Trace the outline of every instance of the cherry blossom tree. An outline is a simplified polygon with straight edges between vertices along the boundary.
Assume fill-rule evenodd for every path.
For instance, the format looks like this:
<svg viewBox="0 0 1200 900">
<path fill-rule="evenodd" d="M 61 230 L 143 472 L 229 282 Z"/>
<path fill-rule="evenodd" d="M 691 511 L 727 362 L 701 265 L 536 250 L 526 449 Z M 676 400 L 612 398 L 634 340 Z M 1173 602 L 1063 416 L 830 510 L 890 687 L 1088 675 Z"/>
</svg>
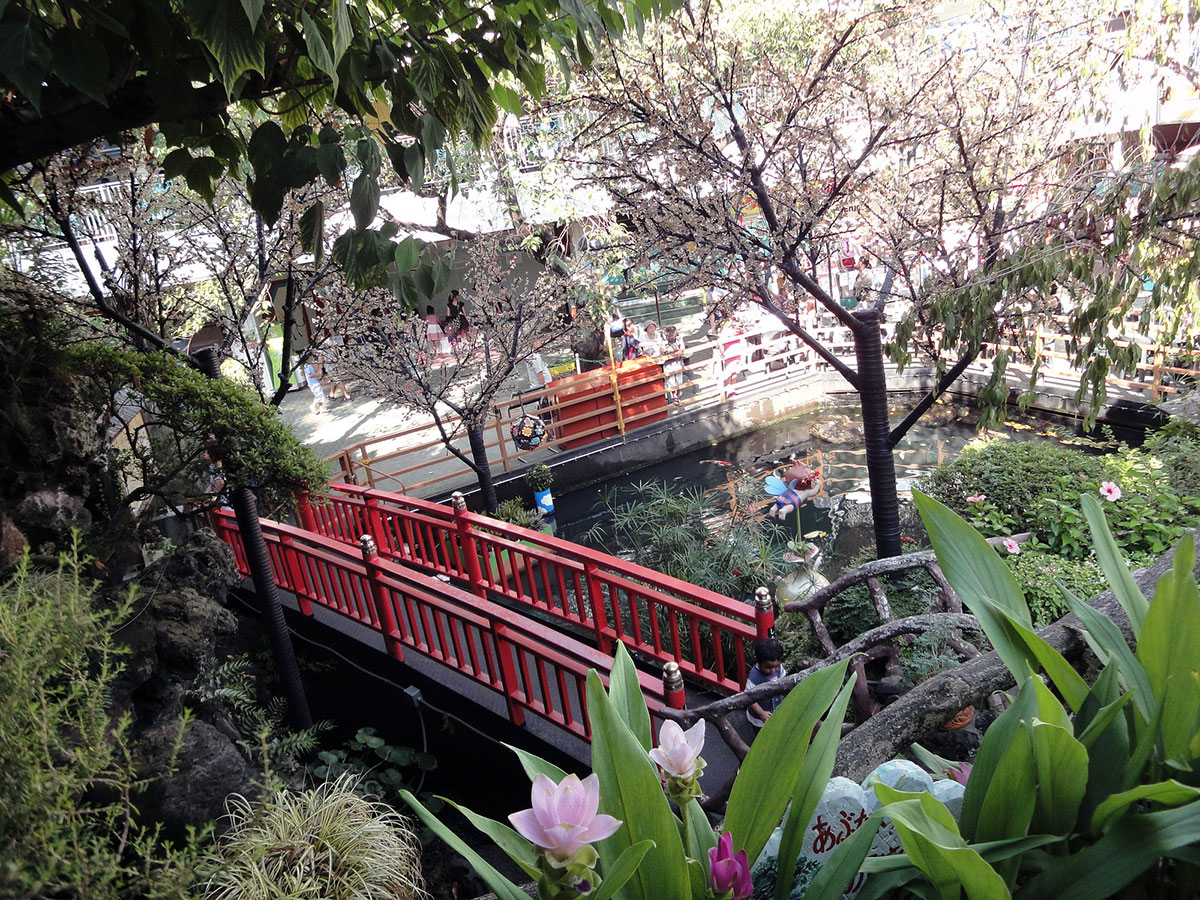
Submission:
<svg viewBox="0 0 1200 900">
<path fill-rule="evenodd" d="M 1016 1 L 984 7 L 973 18 L 947 22 L 921 7 L 883 8 L 848 1 L 819 9 L 799 3 L 773 7 L 780 28 L 758 19 L 750 32 L 736 14 L 706 2 L 648 32 L 642 46 L 616 46 L 575 91 L 593 117 L 578 143 L 596 181 L 610 190 L 630 238 L 625 249 L 634 263 L 656 262 L 724 291 L 723 307 L 749 301 L 772 313 L 860 394 L 878 554 L 901 552 L 893 447 L 977 357 L 984 343 L 1006 336 L 1020 343 L 1042 319 L 1063 310 L 1072 285 L 1049 290 L 1056 253 L 1046 247 L 1047 228 L 1074 220 L 1101 183 L 1100 151 L 1083 126 L 1102 82 L 1095 37 L 1108 25 L 1107 17 Z M 890 422 L 881 323 L 898 320 L 890 352 L 896 363 L 928 362 L 937 374 L 932 389 L 900 423 Z M 870 296 L 851 311 L 820 276 L 848 240 L 864 245 L 880 278 Z M 818 314 L 850 331 L 855 361 L 842 360 L 815 332 Z M 1036 277 L 1017 278 L 1022 254 L 1043 260 Z M 1001 359 L 989 390 L 1000 391 L 1004 366 Z"/>
<path fill-rule="evenodd" d="M 446 448 L 476 474 L 485 508 L 496 511 L 496 493 L 486 449 L 485 429 L 496 398 L 526 361 L 542 347 L 570 332 L 570 318 L 562 313 L 572 283 L 554 262 L 548 267 L 530 266 L 530 255 L 520 250 L 516 237 L 505 243 L 493 236 L 459 246 L 466 257 L 463 294 L 466 300 L 466 328 L 458 331 L 452 342 L 430 341 L 426 317 L 401 303 L 390 290 L 379 289 L 343 298 L 350 310 L 345 327 L 346 341 L 340 366 L 370 390 L 407 408 L 431 417 Z M 330 298 L 327 309 L 339 305 Z M 417 266 L 415 255 L 408 262 Z"/>
</svg>

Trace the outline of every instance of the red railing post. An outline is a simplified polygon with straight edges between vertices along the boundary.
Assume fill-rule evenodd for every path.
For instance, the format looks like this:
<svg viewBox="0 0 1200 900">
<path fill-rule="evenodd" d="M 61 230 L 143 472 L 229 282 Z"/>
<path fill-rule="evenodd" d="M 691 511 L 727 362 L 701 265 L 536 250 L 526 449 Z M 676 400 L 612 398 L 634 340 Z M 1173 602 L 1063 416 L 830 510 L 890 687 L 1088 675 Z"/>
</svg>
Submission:
<svg viewBox="0 0 1200 900">
<path fill-rule="evenodd" d="M 364 500 L 368 530 L 378 546 L 389 552 L 393 551 L 393 546 L 389 536 L 389 530 L 386 526 L 383 515 L 383 510 L 379 507 L 378 498 L 372 495 L 367 495 Z"/>
<path fill-rule="evenodd" d="M 472 592 L 482 598 L 487 598 L 487 588 L 484 582 L 480 558 L 476 542 L 466 517 L 466 505 L 464 495 L 456 490 L 451 496 L 456 533 L 458 537 L 457 551 L 459 552 L 464 570 L 470 583 Z"/>
<path fill-rule="evenodd" d="M 496 653 L 500 672 L 501 682 L 510 719 L 515 725 L 523 725 L 525 720 L 525 709 L 517 701 L 519 683 L 514 656 L 519 650 L 515 643 L 505 638 L 506 630 L 503 624 L 497 622 L 495 618 L 490 618 L 492 631 L 496 646 Z"/>
<path fill-rule="evenodd" d="M 775 636 L 775 615 L 770 591 L 765 587 L 760 586 L 755 591 L 755 611 L 756 635 L 759 640 Z"/>
<path fill-rule="evenodd" d="M 384 639 L 388 655 L 397 660 L 403 660 L 403 652 L 396 621 L 385 589 L 379 580 L 379 557 L 374 539 L 369 535 L 363 535 L 359 539 L 369 588 L 377 622 Z"/>
<path fill-rule="evenodd" d="M 307 491 L 301 491 L 297 496 L 297 517 L 301 527 L 305 530 L 314 533 L 319 533 L 317 526 L 316 518 L 311 506 L 311 502 Z"/>
<path fill-rule="evenodd" d="M 307 594 L 309 590 L 308 581 L 297 558 L 297 551 L 291 535 L 280 535 L 279 539 L 286 572 L 300 611 L 307 616 L 312 616 L 312 606 Z M 305 593 L 301 594 L 302 589 Z"/>
<path fill-rule="evenodd" d="M 681 710 L 686 708 L 686 698 L 683 679 L 679 665 L 673 661 L 669 661 L 663 665 L 663 687 L 664 697 L 669 708 Z"/>
<path fill-rule="evenodd" d="M 602 588 L 596 574 L 598 567 L 597 563 L 590 559 L 584 561 L 585 577 L 590 613 L 598 648 L 605 654 L 611 654 L 613 650 L 613 641 L 605 632 L 607 625 L 607 617 L 604 605 L 604 597 Z"/>
</svg>

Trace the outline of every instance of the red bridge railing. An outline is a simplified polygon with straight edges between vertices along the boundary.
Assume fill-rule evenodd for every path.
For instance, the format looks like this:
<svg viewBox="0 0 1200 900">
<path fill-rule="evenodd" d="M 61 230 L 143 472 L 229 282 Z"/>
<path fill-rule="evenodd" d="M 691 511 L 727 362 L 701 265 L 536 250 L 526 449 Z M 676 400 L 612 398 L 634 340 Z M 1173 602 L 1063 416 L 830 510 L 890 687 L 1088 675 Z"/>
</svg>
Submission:
<svg viewBox="0 0 1200 900">
<path fill-rule="evenodd" d="M 337 483 L 321 502 L 300 502 L 299 519 L 306 530 L 354 546 L 362 534 L 372 536 L 382 556 L 427 573 L 448 577 L 481 600 L 495 597 L 589 633 L 606 658 L 619 640 L 636 656 L 677 663 L 686 677 L 721 690 L 737 692 L 745 685 L 748 646 L 773 626 L 773 613 L 579 545 L 473 513 L 393 493 Z"/>
<path fill-rule="evenodd" d="M 261 524 L 276 584 L 295 595 L 301 613 L 311 615 L 316 604 L 380 633 L 388 654 L 399 661 L 410 651 L 435 660 L 504 697 L 511 722 L 523 724 L 528 710 L 583 739 L 590 739 L 585 686 L 588 669 L 596 669 L 606 682 L 612 663 L 611 656 L 505 607 L 379 554 L 372 541 L 352 543 L 264 519 Z M 401 532 L 424 552 L 442 544 L 420 543 L 431 537 L 452 547 L 446 527 L 432 527 L 437 515 L 429 510 L 421 517 L 383 518 L 412 530 Z M 231 546 L 241 573 L 250 572 L 238 525 L 231 510 L 216 510 L 211 517 L 216 533 Z M 348 527 L 367 507 L 360 497 L 357 506 L 347 501 L 309 508 L 329 526 L 338 523 Z M 646 673 L 639 673 L 640 684 L 653 716 L 665 705 L 663 683 Z"/>
</svg>

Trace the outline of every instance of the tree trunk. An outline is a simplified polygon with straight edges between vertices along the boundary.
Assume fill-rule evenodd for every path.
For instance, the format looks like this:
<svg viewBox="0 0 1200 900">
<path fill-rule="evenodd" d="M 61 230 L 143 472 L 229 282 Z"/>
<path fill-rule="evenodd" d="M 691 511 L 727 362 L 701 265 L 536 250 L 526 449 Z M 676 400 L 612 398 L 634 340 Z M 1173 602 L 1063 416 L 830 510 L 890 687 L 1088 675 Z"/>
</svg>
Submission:
<svg viewBox="0 0 1200 900">
<path fill-rule="evenodd" d="M 879 310 L 872 308 L 855 309 L 853 314 L 862 326 L 855 335 L 855 344 L 865 447 L 877 554 L 880 559 L 901 554 L 899 510 L 894 459 L 889 439 L 888 395 L 879 322 Z"/>
<path fill-rule="evenodd" d="M 468 425 L 467 430 L 468 440 L 484 506 L 489 513 L 495 513 L 498 507 L 496 492 L 487 456 L 484 426 L 480 425 Z"/>
</svg>

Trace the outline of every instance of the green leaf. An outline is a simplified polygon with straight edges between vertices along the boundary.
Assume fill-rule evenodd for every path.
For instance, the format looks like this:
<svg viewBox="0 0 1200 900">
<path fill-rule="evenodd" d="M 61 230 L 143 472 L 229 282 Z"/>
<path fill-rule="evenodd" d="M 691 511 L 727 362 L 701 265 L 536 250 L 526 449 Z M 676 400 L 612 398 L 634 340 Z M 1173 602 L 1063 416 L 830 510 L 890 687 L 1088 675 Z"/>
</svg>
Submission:
<svg viewBox="0 0 1200 900">
<path fill-rule="evenodd" d="M 476 873 L 501 900 L 528 900 L 528 896 L 488 863 L 438 819 L 407 790 L 401 790 L 400 798 L 411 807 L 423 823 L 437 836 L 466 859 Z"/>
<path fill-rule="evenodd" d="M 731 791 L 724 827 L 733 834 L 735 849 L 745 849 L 752 864 L 757 860 L 771 833 L 780 821 L 797 781 L 815 725 L 837 697 L 844 679 L 848 661 L 844 662 L 819 670 L 792 689 L 759 731 L 740 769 Z"/>
<path fill-rule="evenodd" d="M 1064 859 L 1059 859 L 1022 887 L 1021 900 L 1098 900 L 1118 894 L 1123 888 L 1173 850 L 1184 848 L 1200 842 L 1200 801 L 1195 801 L 1182 807 L 1148 814 L 1127 815 L 1119 820 L 1099 841 Z"/>
<path fill-rule="evenodd" d="M 903 846 L 912 863 L 924 873 L 943 898 L 958 898 L 960 887 L 971 900 L 1009 900 L 1010 894 L 1003 878 L 974 850 L 967 846 L 948 810 L 928 793 L 915 794 L 898 791 L 882 784 L 874 784 L 876 794 L 885 805 L 882 811 L 891 819 Z"/>
<path fill-rule="evenodd" d="M 708 851 L 718 845 L 718 837 L 696 799 L 690 797 L 685 803 L 682 811 L 686 827 L 687 845 L 686 850 L 689 857 L 693 859 L 704 861 L 708 859 Z"/>
<path fill-rule="evenodd" d="M 364 171 L 355 180 L 352 186 L 350 196 L 350 206 L 356 227 L 361 230 L 369 227 L 376 217 L 379 206 L 380 189 L 378 179 Z"/>
<path fill-rule="evenodd" d="M 646 855 L 654 846 L 654 841 L 644 840 L 629 847 L 620 855 L 612 865 L 606 867 L 603 879 L 599 887 L 591 897 L 591 900 L 609 900 L 631 879 Z"/>
<path fill-rule="evenodd" d="M 193 159 L 187 170 L 184 174 L 189 188 L 201 196 L 206 202 L 211 203 L 215 195 L 216 183 L 225 169 L 216 158 L 211 156 L 201 156 Z"/>
<path fill-rule="evenodd" d="M 986 730 L 966 787 L 959 823 L 962 834 L 973 841 L 986 841 L 1013 837 L 1025 834 L 1033 811 L 1034 789 L 1031 751 L 1021 723 L 1037 714 L 1033 691 L 1024 689 L 1033 678 L 1028 675 L 1015 702 Z"/>
<path fill-rule="evenodd" d="M 169 153 L 163 160 L 162 165 L 164 179 L 171 180 L 185 175 L 193 160 L 191 152 L 184 148 L 179 148 Z"/>
<path fill-rule="evenodd" d="M 62 81 L 106 107 L 108 103 L 106 93 L 110 62 L 108 54 L 102 42 L 88 32 L 72 28 L 63 28 L 55 33 L 50 44 L 54 59 L 54 71 Z"/>
<path fill-rule="evenodd" d="M 265 4 L 265 0 L 241 0 L 242 6 L 249 24 L 252 29 L 256 27 L 262 16 Z"/>
<path fill-rule="evenodd" d="M 1014 618 L 1004 607 L 987 598 L 979 598 L 978 602 L 990 607 L 995 615 L 1006 619 L 1013 633 L 1022 641 L 1048 675 L 1073 711 L 1078 711 L 1087 697 L 1089 688 L 1086 682 L 1066 659 L 1031 628 Z"/>
<path fill-rule="evenodd" d="M 423 243 L 409 235 L 396 245 L 394 259 L 397 270 L 401 275 L 406 274 L 416 267 Z"/>
<path fill-rule="evenodd" d="M 786 872 L 792 870 L 803 846 L 807 827 L 832 773 L 842 726 L 851 694 L 857 677 L 851 674 L 834 701 L 806 752 L 792 794 L 792 798 L 783 826 L 778 855 L 780 863 L 779 870 Z M 786 878 L 776 880 L 775 900 L 786 900 L 790 889 Z"/>
<path fill-rule="evenodd" d="M 336 93 L 339 83 L 336 63 L 331 53 L 320 26 L 310 17 L 306 11 L 300 10 L 300 16 L 306 48 L 310 59 L 313 65 L 330 77 L 332 84 L 332 90 Z"/>
<path fill-rule="evenodd" d="M 652 748 L 651 725 L 649 712 L 641 692 L 637 671 L 623 643 L 618 643 L 614 657 L 609 683 L 609 695 L 619 716 L 634 735 L 647 753 Z"/>
<path fill-rule="evenodd" d="M 493 85 L 493 92 L 500 107 L 515 116 L 519 116 L 523 115 L 523 110 L 519 94 L 515 91 L 501 84 L 498 83 Z"/>
<path fill-rule="evenodd" d="M 1173 568 L 1159 579 L 1153 600 L 1144 619 L 1135 655 L 1144 668 L 1153 696 L 1163 705 L 1162 734 L 1163 750 L 1167 759 L 1187 756 L 1200 712 L 1200 695 L 1193 680 L 1193 673 L 1200 668 L 1200 595 L 1191 573 L 1195 560 L 1194 543 L 1189 535 L 1177 545 Z"/>
<path fill-rule="evenodd" d="M 228 93 L 242 73 L 249 71 L 265 74 L 263 61 L 264 47 L 263 40 L 255 36 L 255 30 L 248 21 L 240 0 L 184 0 L 184 9 L 196 36 L 208 49 L 217 61 L 223 83 Z"/>
<path fill-rule="evenodd" d="M 1116 665 L 1125 681 L 1133 690 L 1135 702 L 1145 720 L 1149 720 L 1155 711 L 1156 703 L 1145 670 L 1130 649 L 1117 625 L 1106 615 L 1068 592 L 1068 600 L 1071 610 L 1083 623 L 1091 640 L 1107 656 L 1109 665 Z"/>
<path fill-rule="evenodd" d="M 688 896 L 689 880 L 678 825 L 663 791 L 656 768 L 615 709 L 596 672 L 591 670 L 587 679 L 587 709 L 592 731 L 592 763 L 600 785 L 600 811 L 615 816 L 622 823 L 616 832 L 600 844 L 602 858 L 615 858 L 642 840 L 651 840 L 655 845 L 620 894 L 633 900 L 655 900 Z"/>
<path fill-rule="evenodd" d="M 410 81 L 422 100 L 432 101 L 440 91 L 442 82 L 441 75 L 437 63 L 431 54 L 425 51 L 420 50 L 416 52 L 409 71 Z"/>
<path fill-rule="evenodd" d="M 1083 512 L 1091 530 L 1095 554 L 1110 586 L 1129 618 L 1135 637 L 1139 637 L 1149 604 L 1131 575 L 1112 536 L 1105 516 L 1098 500 L 1089 493 L 1080 497 Z"/>
<path fill-rule="evenodd" d="M 557 766 L 529 752 L 512 745 L 504 744 L 507 748 L 517 755 L 523 769 L 531 782 L 539 774 L 544 774 L 557 784 L 569 774 Z"/>
<path fill-rule="evenodd" d="M 23 24 L 0 24 L 0 72 L 35 109 L 40 111 L 42 85 L 49 75 L 53 61 L 53 55 L 37 29 L 28 21 Z"/>
<path fill-rule="evenodd" d="M 1130 790 L 1112 795 L 1097 807 L 1091 821 L 1091 831 L 1098 833 L 1108 828 L 1134 804 L 1140 801 L 1148 800 L 1168 806 L 1177 806 L 1196 800 L 1200 795 L 1200 789 L 1172 779 L 1152 784 L 1138 786 Z"/>
<path fill-rule="evenodd" d="M 324 234 L 325 212 L 325 206 L 323 201 L 318 200 L 308 207 L 301 216 L 299 220 L 299 226 L 301 246 L 304 251 L 312 254 L 317 265 L 322 262 L 325 250 Z"/>
<path fill-rule="evenodd" d="M 1035 719 L 1027 727 L 1032 748 L 1037 789 L 1034 815 L 1031 824 L 1033 830 L 1041 833 L 1066 834 L 1075 831 L 1078 812 L 1086 790 L 1088 773 L 1088 757 L 1086 749 L 1075 739 L 1069 729 Z"/>
<path fill-rule="evenodd" d="M 465 817 L 481 832 L 490 838 L 519 866 L 525 871 L 528 876 L 536 880 L 541 874 L 537 864 L 537 857 L 534 849 L 530 843 L 511 827 L 493 819 L 478 814 L 446 797 L 439 797 Z"/>
<path fill-rule="evenodd" d="M 333 60 L 335 66 L 339 63 L 353 40 L 353 30 L 347 0 L 332 0 L 332 14 Z"/>
<path fill-rule="evenodd" d="M 1001 659 L 1017 679 L 1023 677 L 1029 665 L 1037 660 L 1009 625 L 1009 618 L 995 615 L 993 606 L 979 602 L 980 598 L 993 601 L 1019 623 L 1032 630 L 1030 614 L 1020 589 L 1009 569 L 993 548 L 963 519 L 939 502 L 918 491 L 913 491 L 914 499 L 928 532 L 940 566 L 948 581 L 977 619 Z"/>
</svg>

